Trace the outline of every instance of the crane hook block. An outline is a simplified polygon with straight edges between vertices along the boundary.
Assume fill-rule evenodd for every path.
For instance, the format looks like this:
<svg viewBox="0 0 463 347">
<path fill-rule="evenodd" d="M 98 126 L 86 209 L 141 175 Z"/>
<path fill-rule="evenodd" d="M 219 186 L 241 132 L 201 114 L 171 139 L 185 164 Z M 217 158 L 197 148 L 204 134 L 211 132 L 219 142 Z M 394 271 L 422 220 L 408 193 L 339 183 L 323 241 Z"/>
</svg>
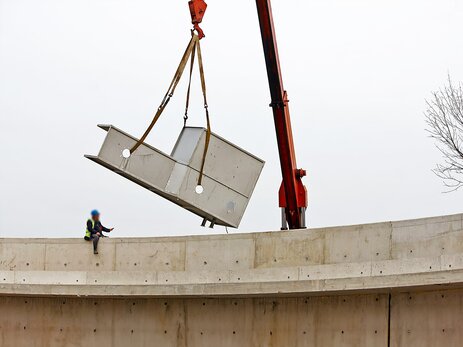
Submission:
<svg viewBox="0 0 463 347">
<path fill-rule="evenodd" d="M 199 40 L 205 36 L 203 31 L 199 26 L 200 22 L 201 23 L 207 7 L 207 4 L 202 0 L 190 0 L 188 4 L 189 4 L 189 6 L 192 22 L 194 28 L 198 33 Z"/>
</svg>

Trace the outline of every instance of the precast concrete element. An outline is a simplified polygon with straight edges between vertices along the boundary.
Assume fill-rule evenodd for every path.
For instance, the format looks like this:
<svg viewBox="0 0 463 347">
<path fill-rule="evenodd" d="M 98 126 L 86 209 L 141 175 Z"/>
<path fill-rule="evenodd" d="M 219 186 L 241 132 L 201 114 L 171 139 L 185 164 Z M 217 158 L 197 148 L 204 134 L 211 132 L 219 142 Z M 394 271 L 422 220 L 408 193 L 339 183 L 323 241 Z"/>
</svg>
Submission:
<svg viewBox="0 0 463 347">
<path fill-rule="evenodd" d="M 197 186 L 203 160 L 206 137 L 206 130 L 202 128 L 190 127 L 184 127 L 170 156 L 147 144 L 143 144 L 133 153 L 129 156 L 130 150 L 137 140 L 130 135 L 111 125 L 100 125 L 101 128 L 107 131 L 107 135 L 99 152 L 98 156 L 86 156 L 86 157 L 136 183 L 215 224 L 233 227 L 238 227 L 242 218 L 264 165 L 263 161 L 213 133 L 211 135 L 204 165 L 201 187 L 197 190 Z"/>
<path fill-rule="evenodd" d="M 461 346 L 463 330 L 462 314 L 463 289 L 451 290 L 423 291 L 300 297 L 212 298 L 118 298 L 0 296 L 0 347 L 65 347 L 69 346 L 94 347 L 160 346 L 165 347 L 264 347 L 268 346 L 323 347 L 412 347 Z"/>
<path fill-rule="evenodd" d="M 110 296 L 181 296 L 226 295 L 235 296 L 258 295 L 318 295 L 351 291 L 375 291 L 396 288 L 406 289 L 422 286 L 460 285 L 463 281 L 463 241 L 462 214 L 418 220 L 293 231 L 201 236 L 118 239 L 103 239 L 100 245 L 100 254 L 94 257 L 90 244 L 81 239 L 0 239 L 0 294 L 75 295 Z"/>
<path fill-rule="evenodd" d="M 406 221 L 280 232 L 200 236 L 118 239 L 102 239 L 99 255 L 93 256 L 91 244 L 80 239 L 0 239 L 0 346 L 152 346 L 281 346 L 461 346 L 463 326 L 463 214 L 455 215 Z"/>
</svg>

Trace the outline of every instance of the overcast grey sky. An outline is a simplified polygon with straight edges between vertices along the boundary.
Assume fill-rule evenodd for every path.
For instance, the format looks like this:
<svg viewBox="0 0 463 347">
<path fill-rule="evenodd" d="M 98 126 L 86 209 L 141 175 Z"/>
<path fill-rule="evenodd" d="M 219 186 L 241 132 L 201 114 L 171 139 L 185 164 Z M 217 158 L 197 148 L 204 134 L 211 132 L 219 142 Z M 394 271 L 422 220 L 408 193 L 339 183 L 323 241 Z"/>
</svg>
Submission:
<svg viewBox="0 0 463 347">
<path fill-rule="evenodd" d="M 84 158 L 83 154 L 96 154 L 106 133 L 96 127 L 96 123 L 111 123 L 137 136 L 142 133 L 165 91 L 189 38 L 190 21 L 187 1 L 125 0 L 0 0 L 0 145 L 2 158 L 0 172 L 0 237 L 82 237 L 88 213 L 93 207 L 101 210 L 103 223 L 115 227 L 114 236 L 150 236 L 224 232 L 224 228 L 202 229 L 199 218 Z M 309 191 L 308 224 L 315 227 L 404 219 L 462 212 L 462 192 L 443 194 L 444 186 L 430 170 L 442 158 L 424 131 L 424 99 L 444 83 L 448 72 L 457 80 L 463 80 L 463 1 L 457 0 L 273 0 L 274 14 L 285 86 L 289 94 L 298 165 L 308 170 L 307 186 Z M 203 27 L 207 36 L 202 42 L 213 131 L 266 160 L 266 165 L 239 231 L 262 231 L 279 229 L 280 216 L 277 204 L 277 192 L 281 178 L 264 62 L 254 0 L 221 1 L 209 0 Z M 184 79 L 175 97 L 148 142 L 168 153 L 181 129 L 185 87 Z M 192 125 L 204 125 L 197 77 L 190 120 Z"/>
</svg>

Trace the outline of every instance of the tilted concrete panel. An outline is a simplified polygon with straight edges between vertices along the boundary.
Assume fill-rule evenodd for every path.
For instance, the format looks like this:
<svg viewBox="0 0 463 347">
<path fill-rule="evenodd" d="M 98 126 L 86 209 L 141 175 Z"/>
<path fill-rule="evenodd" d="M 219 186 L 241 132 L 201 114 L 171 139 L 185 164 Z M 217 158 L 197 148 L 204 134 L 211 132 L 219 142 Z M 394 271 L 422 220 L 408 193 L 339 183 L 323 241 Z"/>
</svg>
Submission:
<svg viewBox="0 0 463 347">
<path fill-rule="evenodd" d="M 141 144 L 139 148 L 129 156 L 123 154 L 134 146 L 137 139 L 115 127 L 110 125 L 99 125 L 108 133 L 97 156 L 85 156 L 88 158 L 130 180 L 213 223 L 233 227 L 238 227 L 242 218 L 264 165 L 263 161 L 213 133 L 210 137 L 210 144 L 205 157 L 205 163 L 201 185 L 205 189 L 200 195 L 196 192 L 203 159 L 206 136 L 206 130 L 202 128 L 184 127 L 171 154 L 168 155 L 145 143 Z"/>
</svg>

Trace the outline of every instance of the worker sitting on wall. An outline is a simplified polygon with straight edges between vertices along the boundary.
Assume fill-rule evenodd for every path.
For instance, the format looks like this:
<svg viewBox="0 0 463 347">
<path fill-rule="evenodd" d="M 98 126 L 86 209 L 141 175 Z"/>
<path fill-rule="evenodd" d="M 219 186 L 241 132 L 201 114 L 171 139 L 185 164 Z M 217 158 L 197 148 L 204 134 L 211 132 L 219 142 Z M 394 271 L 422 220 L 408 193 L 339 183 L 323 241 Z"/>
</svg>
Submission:
<svg viewBox="0 0 463 347">
<path fill-rule="evenodd" d="M 102 232 L 110 232 L 115 228 L 107 228 L 102 225 L 100 221 L 100 214 L 98 210 L 92 210 L 91 213 L 91 218 L 88 219 L 87 222 L 86 230 L 84 239 L 88 241 L 93 240 L 93 246 L 94 254 L 99 254 L 97 249 L 100 236 L 101 237 L 107 237 Z"/>
</svg>

